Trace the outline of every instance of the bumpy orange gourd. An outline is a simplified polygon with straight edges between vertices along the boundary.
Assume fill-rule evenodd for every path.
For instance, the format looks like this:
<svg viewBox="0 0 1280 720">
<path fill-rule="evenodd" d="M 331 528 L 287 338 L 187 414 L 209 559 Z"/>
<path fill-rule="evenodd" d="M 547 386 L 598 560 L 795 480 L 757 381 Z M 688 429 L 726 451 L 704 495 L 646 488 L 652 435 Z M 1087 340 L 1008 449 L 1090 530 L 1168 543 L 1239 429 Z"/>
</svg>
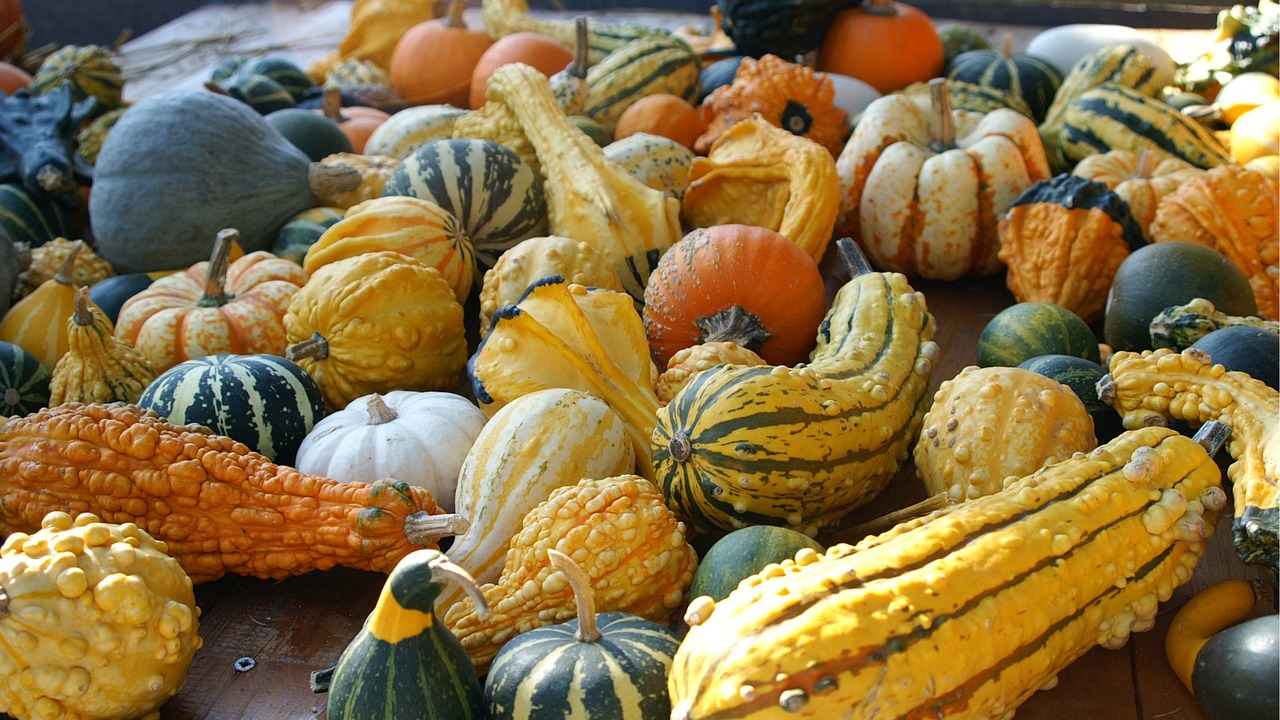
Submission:
<svg viewBox="0 0 1280 720">
<path fill-rule="evenodd" d="M 443 514 L 427 491 L 395 480 L 344 483 L 275 464 L 236 441 L 204 429 L 171 424 L 132 404 L 68 404 L 9 419 L 0 429 L 0 533 L 35 532 L 48 512 L 91 512 L 111 523 L 134 523 L 162 542 L 196 584 L 230 573 L 275 579 L 339 566 L 389 573 L 399 559 L 418 547 L 434 547 L 437 539 L 460 530 L 456 517 Z M 67 482 L 77 476 L 85 482 Z"/>
<path fill-rule="evenodd" d="M 185 360 L 222 353 L 241 354 L 267 353 L 281 355 L 286 345 L 282 318 L 293 295 L 306 281 L 307 275 L 298 264 L 264 251 L 256 251 L 229 263 L 229 258 L 238 233 L 229 229 L 218 234 L 210 261 L 197 263 L 185 271 L 160 278 L 125 302 L 119 313 L 114 333 L 116 337 L 136 347 L 158 374 Z"/>
<path fill-rule="evenodd" d="M 1071 173 L 1106 185 L 1128 204 L 1131 214 L 1145 235 L 1149 234 L 1149 229 L 1161 201 L 1186 181 L 1202 175 L 1205 171 L 1175 157 L 1160 158 L 1148 150 L 1136 152 L 1127 150 L 1114 150 L 1109 152 L 1090 155 L 1076 164 Z"/>
</svg>

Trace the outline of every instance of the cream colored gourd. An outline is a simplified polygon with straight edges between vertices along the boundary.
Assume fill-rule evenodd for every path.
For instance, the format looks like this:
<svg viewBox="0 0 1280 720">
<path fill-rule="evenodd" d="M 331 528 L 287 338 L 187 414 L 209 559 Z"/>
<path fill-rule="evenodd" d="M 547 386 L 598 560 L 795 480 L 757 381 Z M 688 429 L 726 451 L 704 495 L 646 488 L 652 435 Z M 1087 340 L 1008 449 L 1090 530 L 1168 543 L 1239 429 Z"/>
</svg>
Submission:
<svg viewBox="0 0 1280 720">
<path fill-rule="evenodd" d="M 944 493 L 955 503 L 999 492 L 1007 478 L 1026 476 L 1044 466 L 1067 459 L 1075 453 L 1091 451 L 1097 445 L 1092 418 L 1081 400 L 1066 386 L 1031 370 L 1015 367 L 968 367 L 940 385 L 924 421 L 920 437 L 913 451 L 916 470 L 929 495 Z"/>
<path fill-rule="evenodd" d="M 190 577 L 167 552 L 167 546 L 133 524 L 107 524 L 91 513 L 80 513 L 75 519 L 61 511 L 45 515 L 40 529 L 31 534 L 13 532 L 0 548 L 0 711 L 18 718 L 63 719 L 158 717 L 158 709 L 183 686 L 189 666 L 202 641 L 198 634 L 198 610 Z"/>
<path fill-rule="evenodd" d="M 401 161 L 409 157 L 420 147 L 430 141 L 450 138 L 456 121 L 465 114 L 466 110 L 445 104 L 412 106 L 398 111 L 376 128 L 367 140 L 363 153 L 367 155 L 387 156 Z"/>
<path fill-rule="evenodd" d="M 571 283 L 623 292 L 623 288 L 617 274 L 596 247 L 589 243 L 560 236 L 543 236 L 525 240 L 503 253 L 492 268 L 485 271 L 480 297 L 480 336 L 487 334 L 493 313 L 503 306 L 517 304 L 529 286 L 544 277 L 559 276 Z"/>
<path fill-rule="evenodd" d="M 371 394 L 356 399 L 321 419 L 304 438 L 297 452 L 295 467 L 302 472 L 348 482 L 372 482 L 392 478 L 426 489 L 445 512 L 453 512 L 458 476 L 464 460 L 488 419 L 471 401 L 453 392 L 394 390 L 383 394 Z"/>
<path fill-rule="evenodd" d="M 498 581 L 508 548 L 526 514 L 549 497 L 555 488 L 576 483 L 584 478 L 610 477 L 632 472 L 636 459 L 622 419 L 605 402 L 586 392 L 564 389 L 546 389 L 522 396 L 499 410 L 481 431 L 463 461 L 457 483 L 456 512 L 470 522 L 469 530 L 455 537 L 448 553 L 451 560 L 469 572 L 479 584 Z M 436 606 L 441 614 L 466 594 L 461 588 L 448 587 L 441 593 Z"/>
</svg>

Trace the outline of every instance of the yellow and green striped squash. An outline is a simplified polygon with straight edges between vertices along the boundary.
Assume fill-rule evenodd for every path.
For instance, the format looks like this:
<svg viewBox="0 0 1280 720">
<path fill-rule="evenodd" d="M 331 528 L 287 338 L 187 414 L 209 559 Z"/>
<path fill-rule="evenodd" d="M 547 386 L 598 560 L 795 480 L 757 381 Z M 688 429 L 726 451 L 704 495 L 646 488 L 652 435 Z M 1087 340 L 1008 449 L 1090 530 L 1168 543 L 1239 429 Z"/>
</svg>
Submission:
<svg viewBox="0 0 1280 720">
<path fill-rule="evenodd" d="M 694 103 L 698 95 L 701 67 L 699 58 L 684 41 L 674 36 L 658 35 L 637 39 L 612 52 L 599 62 L 591 66 L 587 73 L 588 94 L 581 114 L 593 119 L 612 131 L 623 111 L 637 100 L 649 94 L 662 93 L 676 95 Z"/>
<path fill-rule="evenodd" d="M 77 102 L 92 97 L 99 102 L 98 113 L 113 110 L 122 106 L 124 81 L 119 64 L 115 62 L 109 49 L 96 45 L 65 45 L 46 57 L 34 75 L 28 90 L 34 95 L 43 94 L 64 83 L 70 85 L 73 97 Z"/>
</svg>

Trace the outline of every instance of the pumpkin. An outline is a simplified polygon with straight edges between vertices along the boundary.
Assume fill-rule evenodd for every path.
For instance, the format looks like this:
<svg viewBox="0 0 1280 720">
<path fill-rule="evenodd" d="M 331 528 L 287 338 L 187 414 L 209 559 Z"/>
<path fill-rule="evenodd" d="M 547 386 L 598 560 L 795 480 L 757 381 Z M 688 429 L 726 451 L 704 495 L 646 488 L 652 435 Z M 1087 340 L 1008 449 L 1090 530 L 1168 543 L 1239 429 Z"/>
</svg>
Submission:
<svg viewBox="0 0 1280 720">
<path fill-rule="evenodd" d="M 612 612 L 596 613 L 596 597 L 588 575 L 563 551 L 547 549 L 551 565 L 566 577 L 576 602 L 577 618 L 564 623 L 534 628 L 505 644 L 495 657 L 487 675 L 483 693 L 490 720 L 529 718 L 528 704 L 541 708 L 561 707 L 563 716 L 588 720 L 661 718 L 670 715 L 670 701 L 667 694 L 667 672 L 680 641 L 668 627 L 628 613 Z"/>
<path fill-rule="evenodd" d="M 95 114 L 112 110 L 121 107 L 124 81 L 120 67 L 115 61 L 109 48 L 97 45 L 82 45 L 66 44 L 46 56 L 34 74 L 28 90 L 34 95 L 42 94 L 62 84 L 70 85 L 75 101 L 81 101 L 91 97 L 99 103 Z"/>
<path fill-rule="evenodd" d="M 82 287 L 76 292 L 74 313 L 65 323 L 70 347 L 55 366 L 50 381 L 50 406 L 69 401 L 85 403 L 137 402 L 143 391 L 157 377 L 146 360 L 134 347 L 114 337 L 113 324 L 104 312 L 90 304 L 88 287 Z"/>
<path fill-rule="evenodd" d="M 50 405 L 50 373 L 34 355 L 18 345 L 5 341 L 0 341 L 0 411 L 4 416 L 25 415 Z"/>
<path fill-rule="evenodd" d="M 831 81 L 811 68 L 787 61 L 775 55 L 768 54 L 757 60 L 748 57 L 742 61 L 731 83 L 712 92 L 700 105 L 707 128 L 691 147 L 698 155 L 706 155 L 717 139 L 734 123 L 755 117 L 759 117 L 795 135 L 809 138 L 827 149 L 833 157 L 839 154 L 848 136 L 847 113 L 834 103 L 834 87 Z"/>
<path fill-rule="evenodd" d="M 769 364 L 755 352 L 732 341 L 708 341 L 678 351 L 672 355 L 655 383 L 655 393 L 661 403 L 666 406 L 697 373 L 721 365 L 740 365 L 751 366 Z"/>
<path fill-rule="evenodd" d="M 1208 246 L 1227 257 L 1248 276 L 1260 315 L 1273 320 L 1280 319 L 1280 223 L 1280 193 L 1275 182 L 1260 172 L 1237 165 L 1225 165 L 1213 169 L 1185 182 L 1161 201 L 1150 228 L 1152 242 L 1184 241 Z"/>
<path fill-rule="evenodd" d="M 354 153 L 362 154 L 372 133 L 384 122 L 390 118 L 390 113 L 378 108 L 361 105 L 343 106 L 340 91 L 335 88 L 324 90 L 321 112 L 325 117 L 335 123 L 348 140 Z"/>
<path fill-rule="evenodd" d="M 284 352 L 286 341 L 282 319 L 290 299 L 307 280 L 307 275 L 296 263 L 276 257 L 265 251 L 252 252 L 229 263 L 229 255 L 238 235 L 234 229 L 226 229 L 218 234 L 209 260 L 194 264 L 185 271 L 164 276 L 131 297 L 121 308 L 114 332 L 116 337 L 136 347 L 158 374 L 185 360 L 220 353 L 247 354 Z"/>
<path fill-rule="evenodd" d="M 1142 231 L 1129 213 L 1127 204 L 1103 184 L 1072 175 L 1060 175 L 1034 184 L 1017 197 L 999 221 L 997 235 L 999 243 L 997 258 L 1007 266 L 1006 284 L 1018 302 L 1052 302 L 1068 309 L 1090 323 L 1102 316 L 1107 292 L 1120 265 L 1130 253 L 1146 244 Z"/>
<path fill-rule="evenodd" d="M 5 0 L 0 6 L 0 57 L 5 60 L 16 61 L 20 59 L 25 55 L 27 42 L 32 32 L 22 7 L 22 0 Z"/>
<path fill-rule="evenodd" d="M 472 579 L 465 571 L 436 550 L 424 549 L 411 552 L 390 573 L 375 605 L 356 637 L 344 648 L 332 673 L 326 704 L 326 716 L 335 720 L 353 720 L 376 717 L 390 718 L 411 716 L 425 720 L 478 720 L 484 717 L 481 683 L 458 639 L 442 625 L 432 609 L 436 598 L 450 582 L 472 594 L 484 614 L 489 610 Z"/>
<path fill-rule="evenodd" d="M 466 108 L 477 109 L 485 105 L 489 78 L 501 66 L 516 63 L 524 64 L 548 77 L 562 70 L 573 61 L 574 55 L 570 49 L 553 38 L 538 32 L 520 31 L 500 36 L 483 52 L 474 65 L 471 77 Z"/>
<path fill-rule="evenodd" d="M 436 104 L 405 108 L 393 114 L 369 135 L 363 154 L 385 156 L 400 160 L 410 156 L 419 147 L 429 141 L 450 138 L 455 121 L 466 114 L 465 110 L 445 104 Z"/>
<path fill-rule="evenodd" d="M 483 28 L 469 28 L 462 17 L 467 4 L 465 0 L 451 0 L 446 7 L 446 14 L 441 18 L 424 21 L 406 29 L 396 45 L 388 66 L 389 78 L 392 86 L 409 105 L 447 104 L 462 108 L 468 106 L 473 72 L 493 40 Z"/>
<path fill-rule="evenodd" d="M 74 311 L 76 288 L 74 277 L 76 257 L 84 241 L 76 241 L 57 274 L 52 278 L 43 282 L 34 290 L 10 307 L 0 320 L 0 341 L 10 342 L 20 346 L 33 354 L 45 368 L 53 368 L 69 347 L 65 323 Z"/>
<path fill-rule="evenodd" d="M 388 181 L 401 161 L 387 156 L 339 152 L 324 157 L 319 163 L 323 166 L 342 166 L 356 170 L 360 177 L 360 184 L 355 188 L 336 193 L 321 193 L 316 196 L 322 208 L 334 208 L 345 211 L 362 202 L 383 196 Z M 300 214 L 316 211 L 321 208 L 313 208 Z M 290 222 L 300 217 L 295 215 Z"/>
<path fill-rule="evenodd" d="M 372 483 L 346 483 L 301 473 L 289 466 L 275 464 L 242 443 L 204 428 L 174 425 L 132 404 L 64 404 L 11 419 L 0 425 L 0 490 L 6 512 L 0 518 L 0 531 L 7 535 L 35 532 L 48 512 L 94 513 L 107 522 L 136 524 L 168 544 L 168 552 L 197 584 L 212 581 L 229 572 L 274 579 L 340 566 L 385 573 L 416 547 L 433 547 L 440 538 L 458 531 L 457 518 L 442 513 L 427 492 L 390 479 Z M 109 483 L 65 483 L 60 480 L 74 472 L 112 478 Z M 203 498 L 207 502 L 180 502 L 179 497 Z"/>
<path fill-rule="evenodd" d="M 143 717 L 154 713 L 183 686 L 188 668 L 201 645 L 199 615 L 191 579 L 168 553 L 168 546 L 134 524 L 106 523 L 91 513 L 50 512 L 33 534 L 12 533 L 0 548 L 0 638 L 0 664 L 8 678 L 51 678 L 43 681 L 5 683 L 0 689 L 0 712 L 20 717 Z"/>
<path fill-rule="evenodd" d="M 1149 229 L 1161 201 L 1185 182 L 1200 175 L 1205 171 L 1177 158 L 1171 157 L 1159 158 L 1149 150 L 1138 151 L 1118 150 L 1090 155 L 1074 165 L 1071 174 L 1105 184 L 1121 199 L 1125 201 L 1133 218 L 1146 238 L 1150 237 Z"/>
<path fill-rule="evenodd" d="M 686 222 L 697 229 L 726 224 L 751 225 L 775 231 L 791 239 L 817 263 L 829 244 L 840 207 L 838 178 L 834 159 L 824 147 L 807 138 L 794 135 L 761 118 L 750 118 L 733 124 L 719 138 L 706 157 L 696 157 L 690 165 L 688 186 L 684 195 L 684 215 Z"/>
<path fill-rule="evenodd" d="M 297 213 L 316 205 L 315 187 L 326 182 L 353 187 L 359 181 L 354 172 L 339 173 L 340 179 L 319 173 L 309 178 L 310 160 L 275 130 L 265 119 L 235 100 L 208 92 L 174 91 L 149 96 L 132 105 L 106 139 L 94 170 L 94 184 L 88 205 L 98 252 L 120 272 L 184 269 L 208 256 L 208 240 L 225 227 L 237 227 L 242 248 L 249 252 L 270 248 L 283 224 Z"/>
<path fill-rule="evenodd" d="M 1092 418 L 1085 406 L 1067 386 L 1032 371 L 1017 367 L 968 367 L 941 384 L 924 419 L 921 435 L 912 453 L 917 473 L 929 495 L 945 493 L 951 502 L 963 502 L 1001 491 L 1005 478 L 1027 476 L 1044 466 L 1068 459 L 1075 453 L 1085 453 L 1097 446 Z"/>
<path fill-rule="evenodd" d="M 867 82 L 883 95 L 915 83 L 940 76 L 943 72 L 944 52 L 942 41 L 931 18 L 914 6 L 889 0 L 864 0 L 860 5 L 843 10 L 836 15 L 825 34 L 817 55 L 817 70 L 845 75 Z"/>
<path fill-rule="evenodd" d="M 1252 110 L 1246 111 L 1231 125 L 1229 132 L 1229 146 L 1233 157 L 1238 163 L 1246 164 L 1264 158 L 1273 157 L 1280 153 L 1280 100 L 1272 100 Z"/>
<path fill-rule="evenodd" d="M 515 152 L 500 144 L 485 140 L 449 139 L 427 142 L 399 164 L 388 178 L 384 191 L 385 195 L 402 195 L 431 201 L 456 218 L 475 251 L 475 261 L 481 269 L 489 269 L 505 250 L 525 239 L 546 233 L 547 217 L 543 186 L 537 174 Z"/>
<path fill-rule="evenodd" d="M 1048 174 L 1047 163 L 1033 122 L 1014 110 L 998 109 L 986 114 L 952 110 L 945 80 L 932 80 L 933 102 L 927 111 L 908 97 L 895 95 L 871 102 L 837 162 L 842 194 L 839 227 L 852 230 L 875 266 L 923 278 L 951 280 L 966 275 L 987 275 L 1000 269 L 994 230 L 999 217 L 1023 191 Z"/>
<path fill-rule="evenodd" d="M 643 320 L 653 362 L 664 368 L 676 352 L 706 342 L 731 341 L 754 352 L 771 365 L 790 365 L 807 361 L 818 326 L 826 311 L 825 289 L 817 263 L 794 242 L 773 230 L 745 225 L 721 225 L 692 231 L 661 257 L 645 289 Z"/>
<path fill-rule="evenodd" d="M 1099 346 L 1091 328 L 1076 314 L 1061 305 L 1043 301 L 1017 302 L 1000 311 L 987 322 L 979 336 L 976 349 L 977 364 L 982 367 L 1001 366 L 1016 366 L 1034 357 L 1052 354 L 1068 355 L 1096 362 L 1101 362 Z"/>
<path fill-rule="evenodd" d="M 328 71 L 349 60 L 367 61 L 385 69 L 388 65 L 396 46 L 406 29 L 425 21 L 438 17 L 435 4 L 424 4 L 417 0 L 355 0 L 351 7 L 350 16 L 345 35 L 336 50 L 318 59 L 307 68 L 307 74 L 316 82 L 321 82 Z"/>
<path fill-rule="evenodd" d="M 1013 36 L 1011 32 L 1006 37 L 1001 50 L 972 50 L 955 57 L 947 74 L 948 78 L 1011 91 L 1026 101 L 1036 122 L 1042 122 L 1063 80 L 1060 70 L 1044 59 L 1025 53 L 1014 53 L 1012 49 Z"/>
<path fill-rule="evenodd" d="M 428 490 L 444 510 L 453 512 L 459 471 L 468 452 L 488 418 L 471 402 L 459 395 L 447 392 L 394 390 L 383 395 L 375 393 L 358 398 L 318 421 L 299 446 L 295 466 L 302 472 L 345 481 L 373 482 L 385 478 L 395 478 Z"/>
<path fill-rule="evenodd" d="M 644 133 L 670 139 L 687 148 L 693 148 L 697 139 L 707 130 L 707 124 L 698 108 L 682 97 L 668 93 L 654 93 L 640 98 L 628 106 L 619 116 L 612 140 L 620 140 L 640 133 Z"/>
<path fill-rule="evenodd" d="M 411 257 L 392 251 L 369 251 L 329 263 L 320 268 L 290 301 L 281 321 L 288 346 L 282 351 L 316 379 L 329 406 L 337 411 L 364 395 L 401 390 L 427 391 L 452 389 L 460 379 L 467 352 L 462 306 L 439 271 Z"/>
<path fill-rule="evenodd" d="M 471 526 L 454 538 L 448 554 L 483 584 L 499 581 L 508 549 L 520 531 L 525 516 L 550 497 L 555 489 L 575 484 L 583 478 L 613 477 L 630 473 L 635 468 L 635 453 L 621 417 L 599 398 L 587 392 L 552 387 L 521 396 L 497 411 L 470 445 L 457 476 L 456 514 L 471 521 Z M 443 591 L 437 604 L 442 613 L 464 598 L 458 587 Z"/>
</svg>

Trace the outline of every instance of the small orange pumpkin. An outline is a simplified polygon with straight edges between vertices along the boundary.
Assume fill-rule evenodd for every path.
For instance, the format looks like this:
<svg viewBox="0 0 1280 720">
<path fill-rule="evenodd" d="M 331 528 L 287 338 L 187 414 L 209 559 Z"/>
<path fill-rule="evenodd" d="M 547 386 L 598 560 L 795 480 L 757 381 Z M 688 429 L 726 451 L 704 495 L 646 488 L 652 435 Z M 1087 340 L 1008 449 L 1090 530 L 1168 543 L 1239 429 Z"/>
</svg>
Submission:
<svg viewBox="0 0 1280 720">
<path fill-rule="evenodd" d="M 913 6 L 888 0 L 865 0 L 861 6 L 842 11 L 835 17 L 820 46 L 817 61 L 817 70 L 853 77 L 869 84 L 883 95 L 942 75 L 944 67 L 944 47 L 932 19 Z"/>
<path fill-rule="evenodd" d="M 232 228 L 218 232 L 210 261 L 197 263 L 184 271 L 163 276 L 125 302 L 119 313 L 114 335 L 138 349 L 158 374 L 186 360 L 218 354 L 283 354 L 287 341 L 282 319 L 293 296 L 306 281 L 306 272 L 296 263 L 259 250 L 230 262 L 230 255 L 239 233 Z"/>
<path fill-rule="evenodd" d="M 7 95 L 11 95 L 19 89 L 28 88 L 33 80 L 32 75 L 22 68 L 12 63 L 0 61 L 0 91 Z"/>
<path fill-rule="evenodd" d="M 502 65 L 519 62 L 530 66 L 549 77 L 563 70 L 574 61 L 574 52 L 548 36 L 529 31 L 523 31 L 510 34 L 495 40 L 478 61 L 471 77 L 469 97 L 469 107 L 476 110 L 485 104 L 488 80 L 495 70 Z"/>
<path fill-rule="evenodd" d="M 406 30 L 397 43 L 389 63 L 388 72 L 392 87 L 410 105 L 447 104 L 465 108 L 471 91 L 471 77 L 477 63 L 494 42 L 487 32 L 469 28 L 462 18 L 466 0 L 451 0 L 445 17 L 422 22 Z"/>
<path fill-rule="evenodd" d="M 366 144 L 373 131 L 389 118 L 391 114 L 376 108 L 356 105 L 343 107 L 341 103 L 341 91 L 336 87 L 325 90 L 321 114 L 334 122 L 351 143 L 353 153 L 362 154 Z"/>
<path fill-rule="evenodd" d="M 818 326 L 826 311 L 825 290 L 817 263 L 790 238 L 767 228 L 736 223 L 695 229 L 672 246 L 659 260 L 645 288 L 643 319 L 653 361 L 659 367 L 667 367 L 672 356 L 683 349 L 708 342 L 731 341 L 754 352 L 771 365 L 792 365 L 806 360 L 813 347 Z"/>
</svg>

